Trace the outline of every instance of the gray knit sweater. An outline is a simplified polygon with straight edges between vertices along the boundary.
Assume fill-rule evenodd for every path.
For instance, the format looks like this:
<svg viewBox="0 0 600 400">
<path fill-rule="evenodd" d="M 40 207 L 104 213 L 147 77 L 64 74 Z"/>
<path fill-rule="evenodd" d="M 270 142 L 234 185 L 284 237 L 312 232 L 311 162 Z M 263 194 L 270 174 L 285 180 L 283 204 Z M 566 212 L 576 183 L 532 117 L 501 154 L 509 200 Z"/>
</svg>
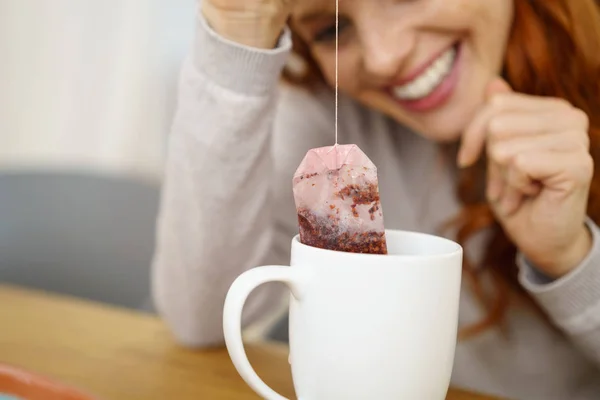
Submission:
<svg viewBox="0 0 600 400">
<path fill-rule="evenodd" d="M 222 344 L 222 307 L 228 287 L 240 273 L 252 267 L 267 264 L 286 264 L 289 260 L 290 239 L 298 230 L 290 183 L 293 173 L 308 149 L 332 144 L 334 121 L 333 99 L 330 93 L 311 94 L 302 90 L 283 87 L 277 82 L 292 47 L 289 32 L 283 36 L 278 48 L 266 51 L 244 47 L 221 38 L 200 18 L 193 50 L 182 71 L 178 109 L 169 140 L 169 151 L 157 238 L 157 248 L 153 270 L 154 295 L 158 308 L 179 341 L 192 347 Z M 452 385 L 517 399 L 540 400 L 600 400 L 600 229 L 590 220 L 589 225 L 594 235 L 594 248 L 585 261 L 569 275 L 552 283 L 519 258 L 520 282 L 546 312 L 558 329 L 554 329 L 532 311 L 525 308 L 511 308 L 509 338 L 494 330 L 458 344 Z M 460 209 L 455 195 L 456 169 L 453 161 L 442 156 L 437 146 L 380 115 L 342 96 L 340 100 L 340 143 L 355 143 L 377 164 L 386 227 L 438 234 L 438 228 Z M 279 287 L 264 286 L 246 306 L 246 324 L 254 321 L 282 303 L 285 298 Z M 460 324 L 478 321 L 483 313 L 466 284 L 461 297 Z M 476 244 L 466 250 L 471 257 L 477 257 L 480 250 Z"/>
</svg>

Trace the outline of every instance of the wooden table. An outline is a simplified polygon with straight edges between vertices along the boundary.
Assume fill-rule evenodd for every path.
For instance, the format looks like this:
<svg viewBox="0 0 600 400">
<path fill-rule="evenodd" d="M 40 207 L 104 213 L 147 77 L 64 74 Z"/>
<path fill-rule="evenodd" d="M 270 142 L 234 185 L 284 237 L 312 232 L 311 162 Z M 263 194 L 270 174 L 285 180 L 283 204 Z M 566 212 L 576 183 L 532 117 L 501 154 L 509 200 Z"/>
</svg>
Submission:
<svg viewBox="0 0 600 400">
<path fill-rule="evenodd" d="M 71 385 L 107 400 L 161 400 L 168 399 L 187 400 L 254 399 L 258 398 L 240 378 L 230 361 L 225 348 L 195 351 L 178 347 L 173 341 L 163 324 L 156 318 L 134 312 L 69 298 L 0 285 L 0 362 L 37 372 Z M 253 365 L 266 383 L 285 396 L 295 399 L 287 357 L 287 348 L 280 345 L 257 344 L 248 346 L 248 353 Z M 485 400 L 490 398 L 451 389 L 447 400 Z"/>
</svg>

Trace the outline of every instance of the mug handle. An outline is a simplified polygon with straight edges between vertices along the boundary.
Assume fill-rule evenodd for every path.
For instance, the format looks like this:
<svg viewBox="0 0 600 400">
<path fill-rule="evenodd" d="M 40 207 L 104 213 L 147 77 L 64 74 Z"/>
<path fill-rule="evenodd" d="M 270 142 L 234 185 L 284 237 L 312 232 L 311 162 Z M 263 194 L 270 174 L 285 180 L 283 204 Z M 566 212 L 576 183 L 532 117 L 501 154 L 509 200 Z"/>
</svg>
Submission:
<svg viewBox="0 0 600 400">
<path fill-rule="evenodd" d="M 242 312 L 246 299 L 254 289 L 265 283 L 272 282 L 280 282 L 286 284 L 296 299 L 300 299 L 300 291 L 301 279 L 298 267 L 278 266 L 263 266 L 246 271 L 235 280 L 229 290 L 224 304 L 223 325 L 225 342 L 231 359 L 238 372 L 247 384 L 258 394 L 266 400 L 289 400 L 277 393 L 263 382 L 251 366 L 243 345 L 241 324 Z"/>
</svg>

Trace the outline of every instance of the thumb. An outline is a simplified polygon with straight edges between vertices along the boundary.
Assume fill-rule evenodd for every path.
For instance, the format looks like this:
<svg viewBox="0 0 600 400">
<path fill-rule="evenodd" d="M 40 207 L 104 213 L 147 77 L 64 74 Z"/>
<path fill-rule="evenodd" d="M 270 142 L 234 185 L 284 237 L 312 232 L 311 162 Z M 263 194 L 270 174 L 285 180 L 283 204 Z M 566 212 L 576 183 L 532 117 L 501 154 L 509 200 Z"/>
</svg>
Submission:
<svg viewBox="0 0 600 400">
<path fill-rule="evenodd" d="M 485 105 L 496 95 L 503 93 L 508 93 L 512 92 L 512 88 L 504 79 L 497 77 L 492 80 L 486 88 L 484 95 L 485 100 L 483 108 L 475 117 L 467 127 L 463 134 L 458 156 L 458 164 L 463 167 L 471 165 L 477 161 L 481 155 L 485 146 L 486 134 L 487 125 L 490 119 L 494 114 L 494 110 L 490 107 Z"/>
</svg>

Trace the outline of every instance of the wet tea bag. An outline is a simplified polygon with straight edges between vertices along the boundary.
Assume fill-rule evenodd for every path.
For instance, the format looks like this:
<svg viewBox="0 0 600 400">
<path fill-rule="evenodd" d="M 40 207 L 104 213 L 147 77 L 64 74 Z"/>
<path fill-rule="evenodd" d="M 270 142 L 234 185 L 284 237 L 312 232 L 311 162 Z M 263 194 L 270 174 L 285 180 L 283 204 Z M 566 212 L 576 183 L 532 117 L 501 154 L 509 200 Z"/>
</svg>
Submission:
<svg viewBox="0 0 600 400">
<path fill-rule="evenodd" d="M 307 245 L 332 250 L 359 253 L 387 254 L 387 249 L 382 211 L 380 200 L 376 165 L 355 145 L 336 145 L 334 146 L 312 149 L 308 152 L 295 173 L 293 180 L 293 191 L 297 210 L 301 242 Z"/>
<path fill-rule="evenodd" d="M 332 250 L 359 253 L 388 254 L 378 186 L 377 168 L 365 154 L 355 145 L 338 145 L 338 97 L 339 87 L 338 83 L 339 49 L 339 0 L 336 0 L 336 41 L 335 74 L 335 145 L 309 150 L 293 177 L 293 190 L 297 211 L 301 242 L 307 245 Z"/>
</svg>

